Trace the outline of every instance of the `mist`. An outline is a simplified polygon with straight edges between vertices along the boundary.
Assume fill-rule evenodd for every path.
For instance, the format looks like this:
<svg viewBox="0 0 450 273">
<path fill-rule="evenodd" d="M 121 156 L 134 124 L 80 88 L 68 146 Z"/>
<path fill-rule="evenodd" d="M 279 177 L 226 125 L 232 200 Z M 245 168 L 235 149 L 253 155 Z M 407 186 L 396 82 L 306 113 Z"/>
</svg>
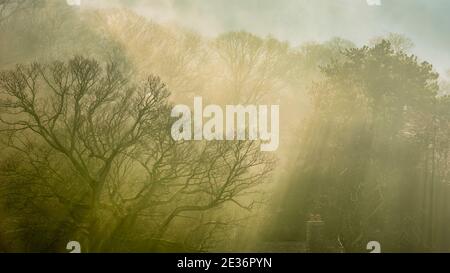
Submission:
<svg viewBox="0 0 450 273">
<path fill-rule="evenodd" d="M 82 0 L 80 5 L 68 5 L 66 1 L 5 1 L 0 17 L 0 107 L 1 111 L 0 202 L 0 252 L 65 252 L 67 241 L 76 240 L 86 252 L 213 252 L 217 251 L 292 252 L 365 252 L 368 241 L 378 241 L 387 252 L 450 251 L 450 238 L 445 231 L 450 224 L 449 182 L 449 70 L 448 1 L 284 0 L 280 1 L 260 0 L 177 1 L 173 0 Z M 171 138 L 170 129 L 175 121 L 170 114 L 174 106 L 181 104 L 193 110 L 196 96 L 206 105 L 255 105 L 276 106 L 277 116 L 276 149 L 262 151 L 259 139 L 219 141 Z"/>
<path fill-rule="evenodd" d="M 189 0 L 185 1 L 168 0 L 160 1 L 151 0 L 147 1 L 107 1 L 85 0 L 86 4 L 94 2 L 103 7 L 118 6 L 126 6 L 156 22 L 171 22 L 212 37 L 224 32 L 244 30 L 262 36 L 272 35 L 278 39 L 288 41 L 294 46 L 310 41 L 322 42 L 335 37 L 339 37 L 353 41 L 360 46 L 376 36 L 384 36 L 390 33 L 400 33 L 412 39 L 415 45 L 413 52 L 419 55 L 423 59 L 432 61 L 440 72 L 444 72 L 449 69 L 450 57 L 448 51 L 450 44 L 450 38 L 444 34 L 450 22 L 446 12 L 450 7 L 448 1 L 443 0 L 433 1 L 419 0 L 415 1 L 399 0 L 387 0 L 381 1 L 381 5 L 368 5 L 366 0 L 309 1 L 305 0 L 283 0 L 279 2 L 274 2 L 269 0 L 229 1 L 222 0 L 214 1 Z"/>
</svg>

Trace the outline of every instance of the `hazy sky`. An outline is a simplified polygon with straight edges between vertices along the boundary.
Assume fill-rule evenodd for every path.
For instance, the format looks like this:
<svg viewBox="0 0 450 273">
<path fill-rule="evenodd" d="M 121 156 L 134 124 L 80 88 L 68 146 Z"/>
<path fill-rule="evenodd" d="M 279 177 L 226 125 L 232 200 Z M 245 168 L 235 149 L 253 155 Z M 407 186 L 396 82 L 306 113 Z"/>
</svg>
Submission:
<svg viewBox="0 0 450 273">
<path fill-rule="evenodd" d="M 351 40 L 360 45 L 366 42 L 371 38 L 392 32 L 403 33 L 414 41 L 416 46 L 414 50 L 421 58 L 429 60 L 441 71 L 445 70 L 450 68 L 450 0 L 444 0 L 125 0 L 115 0 L 116 3 L 129 6 L 140 13 L 160 22 L 165 21 L 171 21 L 200 32 L 205 35 L 213 36 L 224 31 L 237 30 L 244 30 L 264 36 L 270 34 L 280 39 L 290 41 L 293 46 L 305 41 L 322 41 L 337 36 Z M 84 0 L 85 2 L 92 1 L 103 1 L 110 4 L 111 0 Z M 368 5 L 368 2 L 375 4 L 381 3 L 381 5 Z"/>
</svg>

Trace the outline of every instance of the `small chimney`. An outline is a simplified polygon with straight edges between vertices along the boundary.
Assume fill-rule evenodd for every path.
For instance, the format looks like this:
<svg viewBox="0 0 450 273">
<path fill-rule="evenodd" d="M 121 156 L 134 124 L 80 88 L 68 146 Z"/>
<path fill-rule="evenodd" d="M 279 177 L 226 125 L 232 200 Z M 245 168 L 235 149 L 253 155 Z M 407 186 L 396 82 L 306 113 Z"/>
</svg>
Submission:
<svg viewBox="0 0 450 273">
<path fill-rule="evenodd" d="M 306 223 L 306 242 L 307 252 L 314 253 L 321 252 L 325 252 L 326 250 L 324 234 L 324 223 L 321 218 L 320 214 L 311 214 L 308 221 Z"/>
</svg>

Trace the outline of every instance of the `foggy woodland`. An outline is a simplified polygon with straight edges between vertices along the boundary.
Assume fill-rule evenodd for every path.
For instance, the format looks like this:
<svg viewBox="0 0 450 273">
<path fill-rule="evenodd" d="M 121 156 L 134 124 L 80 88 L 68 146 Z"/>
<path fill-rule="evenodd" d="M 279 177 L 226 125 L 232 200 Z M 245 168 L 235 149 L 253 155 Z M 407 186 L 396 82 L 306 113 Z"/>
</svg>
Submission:
<svg viewBox="0 0 450 273">
<path fill-rule="evenodd" d="M 66 252 L 67 241 L 79 241 L 83 252 L 164 252 L 275 251 L 266 246 L 306 240 L 306 222 L 313 216 L 324 220 L 324 236 L 330 245 L 340 246 L 345 252 L 366 252 L 367 241 L 379 241 L 386 252 L 450 251 L 450 95 L 450 83 L 426 60 L 411 53 L 415 41 L 400 33 L 374 37 L 362 46 L 338 37 L 321 42 L 310 41 L 295 45 L 270 36 L 262 36 L 244 31 L 225 32 L 209 37 L 175 24 L 158 23 L 127 8 L 84 9 L 59 1 L 0 0 L 0 252 Z M 261 152 L 257 141 L 174 141 L 170 136 L 172 106 L 179 103 L 190 104 L 194 96 L 202 96 L 206 104 L 280 104 L 280 148 L 275 152 Z"/>
</svg>

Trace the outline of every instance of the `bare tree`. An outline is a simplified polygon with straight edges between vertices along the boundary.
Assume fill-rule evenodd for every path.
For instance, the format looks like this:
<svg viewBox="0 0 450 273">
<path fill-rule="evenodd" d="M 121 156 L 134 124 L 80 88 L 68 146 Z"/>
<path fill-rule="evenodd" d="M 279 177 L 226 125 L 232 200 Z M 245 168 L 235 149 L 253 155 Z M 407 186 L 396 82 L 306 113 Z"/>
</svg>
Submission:
<svg viewBox="0 0 450 273">
<path fill-rule="evenodd" d="M 236 102 L 250 103 L 259 101 L 272 92 L 278 92 L 281 88 L 278 78 L 286 72 L 287 68 L 286 64 L 288 49 L 288 45 L 272 38 L 262 39 L 249 33 L 243 32 L 231 32 L 219 36 L 214 42 L 217 54 L 223 62 L 226 68 L 224 75 L 229 83 L 228 87 Z"/>
<path fill-rule="evenodd" d="M 97 61 L 76 57 L 67 64 L 59 62 L 46 66 L 35 63 L 29 66 L 18 66 L 16 70 L 1 73 L 0 82 L 2 93 L 2 113 L 1 120 L 6 126 L 4 130 L 10 134 L 10 145 L 18 146 L 22 137 L 37 136 L 54 150 L 64 155 L 82 179 L 87 190 L 83 201 L 88 211 L 79 222 L 82 227 L 87 229 L 91 228 L 93 215 L 98 207 L 105 183 L 114 161 L 119 155 L 156 130 L 154 122 L 167 106 L 165 102 L 168 92 L 158 78 L 151 77 L 139 86 L 130 86 L 117 69 L 116 64 L 109 64 L 103 72 Z"/>
<path fill-rule="evenodd" d="M 68 214 L 74 227 L 74 237 L 79 239 L 88 251 L 113 249 L 118 237 L 128 238 L 136 223 L 144 221 L 151 232 L 141 235 L 150 240 L 157 241 L 163 239 L 175 219 L 187 213 L 203 212 L 230 203 L 249 210 L 255 201 L 246 200 L 268 176 L 273 166 L 273 157 L 259 152 L 259 144 L 251 141 L 221 142 L 175 142 L 170 135 L 170 106 L 167 101 L 169 93 L 158 77 L 151 76 L 137 85 L 135 80 L 121 72 L 117 64 L 110 63 L 103 67 L 97 61 L 76 56 L 68 62 L 55 62 L 49 65 L 35 64 L 27 66 L 19 65 L 15 70 L 0 72 L 1 108 L 1 131 L 7 136 L 4 145 L 9 149 L 29 157 L 29 164 L 41 163 L 31 172 L 39 178 L 34 180 L 51 189 L 47 194 L 67 205 Z"/>
<path fill-rule="evenodd" d="M 177 98 L 185 99 L 195 92 L 197 94 L 202 91 L 204 85 L 207 80 L 208 71 L 207 64 L 209 55 L 206 46 L 204 46 L 202 38 L 196 33 L 182 29 L 161 25 L 148 21 L 145 17 L 137 15 L 130 11 L 122 11 L 116 10 L 113 12 L 98 12 L 94 23 L 99 26 L 115 40 L 126 48 L 128 57 L 135 67 L 137 72 L 145 74 L 149 71 L 158 74 L 171 89 L 173 94 Z"/>
</svg>

